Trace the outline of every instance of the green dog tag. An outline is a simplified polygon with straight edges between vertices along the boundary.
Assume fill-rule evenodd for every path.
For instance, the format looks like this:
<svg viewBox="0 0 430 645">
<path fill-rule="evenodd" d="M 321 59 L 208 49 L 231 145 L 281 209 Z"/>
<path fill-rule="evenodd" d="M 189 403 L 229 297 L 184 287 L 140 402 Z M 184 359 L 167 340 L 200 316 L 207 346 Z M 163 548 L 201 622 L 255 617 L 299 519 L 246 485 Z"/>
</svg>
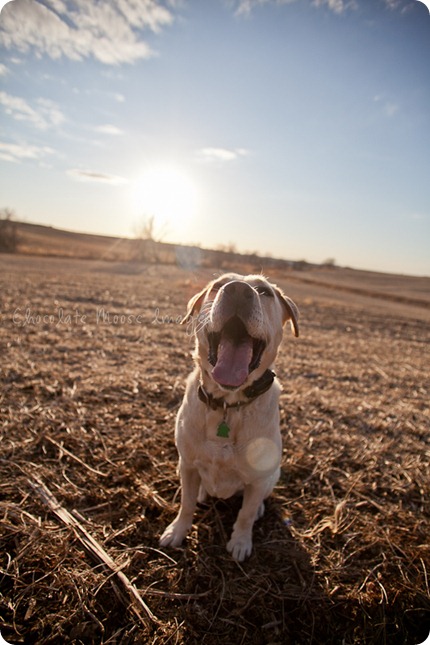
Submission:
<svg viewBox="0 0 430 645">
<path fill-rule="evenodd" d="M 228 425 L 225 421 L 222 421 L 219 425 L 217 431 L 217 436 L 220 437 L 224 438 L 228 438 L 229 436 L 230 429 Z"/>
</svg>

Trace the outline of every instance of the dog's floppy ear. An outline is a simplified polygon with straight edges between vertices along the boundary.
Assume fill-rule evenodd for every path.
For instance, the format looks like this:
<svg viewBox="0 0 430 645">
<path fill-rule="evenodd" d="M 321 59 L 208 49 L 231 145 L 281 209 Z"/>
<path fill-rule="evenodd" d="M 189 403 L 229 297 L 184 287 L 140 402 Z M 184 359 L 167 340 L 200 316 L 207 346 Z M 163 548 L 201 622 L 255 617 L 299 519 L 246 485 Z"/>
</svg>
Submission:
<svg viewBox="0 0 430 645">
<path fill-rule="evenodd" d="M 276 293 L 282 305 L 283 309 L 283 325 L 288 319 L 290 322 L 290 324 L 295 337 L 299 337 L 299 328 L 298 324 L 299 312 L 297 307 L 295 303 L 289 298 L 276 286 Z"/>
<path fill-rule="evenodd" d="M 199 312 L 201 308 L 204 299 L 207 293 L 208 288 L 207 285 L 204 289 L 192 297 L 189 301 L 187 307 L 187 311 L 185 317 L 182 319 L 181 324 L 188 323 L 192 318 L 195 312 Z"/>
</svg>

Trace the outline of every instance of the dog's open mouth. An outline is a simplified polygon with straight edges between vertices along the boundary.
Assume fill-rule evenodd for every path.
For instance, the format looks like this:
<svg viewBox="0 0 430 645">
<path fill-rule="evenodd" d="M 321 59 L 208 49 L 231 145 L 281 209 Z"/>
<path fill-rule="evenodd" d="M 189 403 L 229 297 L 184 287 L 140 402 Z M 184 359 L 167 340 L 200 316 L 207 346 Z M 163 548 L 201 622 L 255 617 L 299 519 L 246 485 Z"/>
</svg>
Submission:
<svg viewBox="0 0 430 645">
<path fill-rule="evenodd" d="M 250 336 L 243 321 L 238 317 L 234 315 L 224 326 L 220 332 L 212 332 L 208 334 L 209 346 L 209 361 L 213 367 L 212 376 L 216 382 L 224 387 L 235 389 L 241 386 L 246 380 L 249 374 L 259 366 L 266 343 L 261 339 L 257 339 Z"/>
</svg>

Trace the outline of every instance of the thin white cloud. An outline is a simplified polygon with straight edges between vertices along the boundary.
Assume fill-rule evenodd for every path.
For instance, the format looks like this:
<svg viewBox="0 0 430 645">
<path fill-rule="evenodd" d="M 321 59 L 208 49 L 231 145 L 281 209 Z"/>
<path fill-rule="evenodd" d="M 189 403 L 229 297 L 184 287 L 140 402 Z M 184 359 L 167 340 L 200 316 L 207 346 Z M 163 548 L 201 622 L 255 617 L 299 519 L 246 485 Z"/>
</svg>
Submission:
<svg viewBox="0 0 430 645">
<path fill-rule="evenodd" d="M 87 182 L 92 182 L 108 184 L 115 186 L 119 186 L 128 183 L 128 180 L 122 177 L 118 176 L 94 171 L 88 170 L 75 169 L 71 169 L 66 172 L 68 176 L 75 180 Z"/>
<path fill-rule="evenodd" d="M 240 0 L 236 3 L 231 3 L 237 5 L 236 12 L 235 10 L 236 15 L 241 16 L 249 16 L 254 8 L 257 6 L 261 6 L 265 4 L 271 0 Z"/>
<path fill-rule="evenodd" d="M 59 126 L 66 120 L 64 115 L 61 111 L 57 104 L 53 100 L 42 98 L 36 100 L 37 108 L 45 120 L 48 128 L 50 125 Z"/>
<path fill-rule="evenodd" d="M 401 4 L 401 0 L 384 0 L 384 3 L 387 8 L 391 10 L 395 10 L 398 9 Z"/>
<path fill-rule="evenodd" d="M 340 15 L 348 11 L 353 10 L 357 10 L 360 4 L 355 0 L 313 0 L 312 4 L 317 7 L 322 7 L 326 6 L 334 13 Z"/>
<path fill-rule="evenodd" d="M 65 121 L 65 117 L 56 103 L 48 99 L 40 98 L 36 100 L 34 108 L 25 99 L 4 92 L 0 92 L 0 103 L 7 115 L 18 121 L 27 121 L 39 129 L 45 130 L 53 126 L 58 126 Z"/>
<path fill-rule="evenodd" d="M 236 5 L 236 9 L 235 13 L 239 16 L 249 16 L 254 8 L 265 5 L 270 3 L 274 3 L 278 5 L 290 4 L 295 2 L 298 0 L 232 0 L 231 4 Z"/>
<path fill-rule="evenodd" d="M 0 63 L 0 77 L 4 77 L 5 76 L 9 73 L 9 69 L 4 64 Z"/>
<path fill-rule="evenodd" d="M 16 163 L 21 161 L 30 159 L 34 160 L 38 160 L 50 154 L 54 153 L 53 149 L 47 146 L 41 147 L 24 144 L 15 144 L 0 142 L 0 157 L 2 160 Z"/>
<path fill-rule="evenodd" d="M 408 219 L 413 221 L 416 222 L 422 222 L 426 221 L 430 219 L 429 215 L 423 212 L 412 212 L 407 215 Z"/>
<path fill-rule="evenodd" d="M 384 110 L 385 114 L 387 117 L 391 117 L 395 115 L 399 110 L 399 105 L 391 102 L 387 102 L 384 106 Z"/>
<path fill-rule="evenodd" d="M 274 4 L 278 5 L 291 4 L 300 0 L 237 0 L 232 2 L 236 7 L 236 14 L 239 15 L 249 16 L 254 8 L 268 4 Z M 341 14 L 350 9 L 357 9 L 357 0 L 310 0 L 312 5 L 316 7 L 321 7 L 326 6 L 332 11 L 337 14 Z M 397 0 L 386 0 L 386 2 L 394 2 Z"/>
<path fill-rule="evenodd" d="M 157 0 L 117 0 L 116 4 L 118 9 L 130 25 L 142 29 L 148 28 L 157 34 L 165 25 L 170 25 L 173 21 L 173 17 L 171 11 L 164 6 Z"/>
<path fill-rule="evenodd" d="M 241 148 L 231 149 L 227 148 L 215 147 L 207 147 L 200 150 L 200 154 L 205 160 L 226 162 L 235 160 L 240 157 L 246 156 L 248 153 L 247 149 Z"/>
<path fill-rule="evenodd" d="M 103 125 L 98 126 L 94 129 L 99 133 L 114 136 L 116 136 L 124 134 L 124 131 L 117 127 L 117 126 L 110 124 L 105 124 Z"/>
<path fill-rule="evenodd" d="M 41 119 L 35 110 L 23 99 L 9 94 L 5 92 L 0 92 L 0 103 L 3 107 L 6 114 L 17 120 L 24 120 L 32 122 L 36 127 L 40 127 Z"/>
<path fill-rule="evenodd" d="M 45 4 L 47 4 L 56 12 L 60 14 L 63 13 L 67 13 L 67 7 L 66 3 L 61 0 L 46 0 Z"/>
<path fill-rule="evenodd" d="M 142 40 L 141 30 L 149 30 L 156 33 L 173 22 L 173 13 L 158 0 L 118 0 L 114 3 L 91 0 L 74 0 L 70 10 L 63 0 L 46 0 L 45 5 L 36 0 L 21 0 L 9 4 L 4 8 L 0 25 L 0 44 L 9 49 L 16 49 L 24 54 L 33 49 L 37 56 L 47 55 L 53 59 L 64 57 L 78 61 L 92 57 L 107 65 L 129 63 L 152 56 L 153 52 L 147 43 Z"/>
<path fill-rule="evenodd" d="M 387 117 L 392 117 L 400 110 L 400 106 L 396 103 L 391 100 L 387 99 L 384 95 L 378 94 L 380 95 L 375 95 L 373 99 L 375 103 L 380 103 L 382 110 L 383 114 Z"/>
</svg>

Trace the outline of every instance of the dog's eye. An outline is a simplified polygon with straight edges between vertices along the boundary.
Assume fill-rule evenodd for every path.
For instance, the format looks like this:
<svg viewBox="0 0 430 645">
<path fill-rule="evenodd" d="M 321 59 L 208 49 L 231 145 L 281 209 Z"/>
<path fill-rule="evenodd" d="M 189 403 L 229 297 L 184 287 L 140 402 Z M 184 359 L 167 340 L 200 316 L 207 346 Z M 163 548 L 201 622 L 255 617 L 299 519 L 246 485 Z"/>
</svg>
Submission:
<svg viewBox="0 0 430 645">
<path fill-rule="evenodd" d="M 272 289 L 268 286 L 263 284 L 255 286 L 255 289 L 259 295 L 271 297 L 274 295 Z"/>
</svg>

